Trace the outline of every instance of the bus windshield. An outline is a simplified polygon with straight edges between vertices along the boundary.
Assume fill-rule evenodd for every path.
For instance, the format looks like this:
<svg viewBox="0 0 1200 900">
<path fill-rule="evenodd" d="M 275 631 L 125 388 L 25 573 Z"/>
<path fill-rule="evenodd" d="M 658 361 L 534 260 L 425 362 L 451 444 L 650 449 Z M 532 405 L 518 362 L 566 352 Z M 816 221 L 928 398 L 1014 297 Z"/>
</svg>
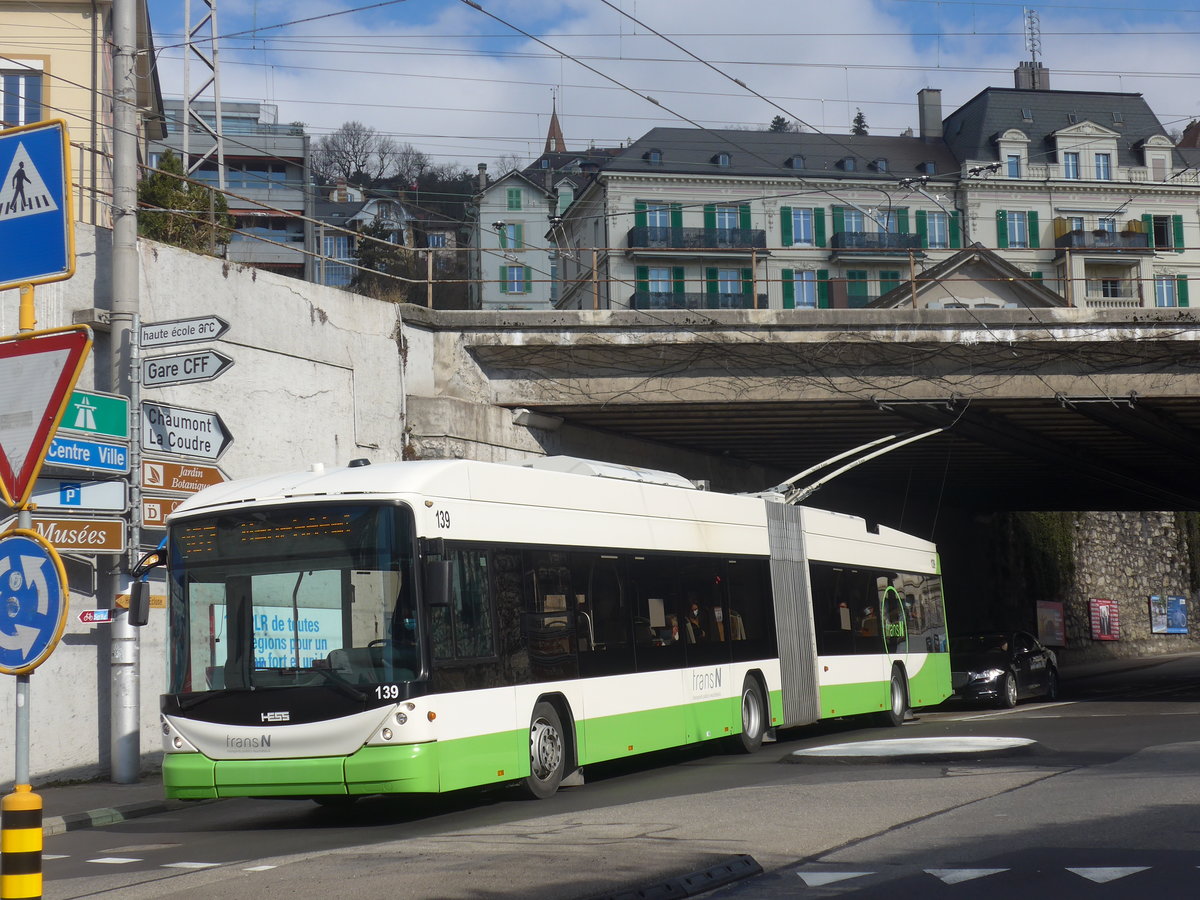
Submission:
<svg viewBox="0 0 1200 900">
<path fill-rule="evenodd" d="M 319 685 L 329 683 L 361 692 L 369 686 L 416 680 L 422 672 L 414 577 L 412 515 L 406 506 L 361 503 L 292 505 L 233 512 L 173 524 L 170 535 L 171 693 Z"/>
</svg>

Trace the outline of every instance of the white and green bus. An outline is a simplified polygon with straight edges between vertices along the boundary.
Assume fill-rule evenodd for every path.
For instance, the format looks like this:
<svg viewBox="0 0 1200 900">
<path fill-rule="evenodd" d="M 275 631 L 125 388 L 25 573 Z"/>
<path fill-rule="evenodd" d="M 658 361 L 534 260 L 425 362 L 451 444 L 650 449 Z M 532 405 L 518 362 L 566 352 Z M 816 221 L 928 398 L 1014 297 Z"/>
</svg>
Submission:
<svg viewBox="0 0 1200 900">
<path fill-rule="evenodd" d="M 677 475 L 560 457 L 519 465 L 453 460 L 358 465 L 237 481 L 206 489 L 181 505 L 170 518 L 165 556 L 169 587 L 170 692 L 162 697 L 165 790 L 170 798 L 288 796 L 338 803 L 360 795 L 441 791 L 513 781 L 535 797 L 550 796 L 563 782 L 580 783 L 585 765 L 712 739 L 754 752 L 774 728 L 867 713 L 899 725 L 909 707 L 939 703 L 952 693 L 939 562 L 934 544 L 854 517 L 780 502 L 779 497 L 730 495 L 701 490 Z"/>
</svg>

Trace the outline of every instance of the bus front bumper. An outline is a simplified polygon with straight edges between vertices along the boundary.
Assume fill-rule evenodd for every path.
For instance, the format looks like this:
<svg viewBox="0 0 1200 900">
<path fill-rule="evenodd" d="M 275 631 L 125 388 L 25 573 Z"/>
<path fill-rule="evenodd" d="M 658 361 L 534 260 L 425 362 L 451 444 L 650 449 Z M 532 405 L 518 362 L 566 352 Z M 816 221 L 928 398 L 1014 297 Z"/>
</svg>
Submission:
<svg viewBox="0 0 1200 900">
<path fill-rule="evenodd" d="M 300 797 L 394 793 L 433 793 L 439 790 L 438 762 L 435 742 L 394 746 L 368 746 L 347 757 L 324 757 L 291 759 L 213 760 L 200 753 L 167 753 L 162 764 L 165 794 L 168 799 L 198 800 L 231 797 Z"/>
</svg>

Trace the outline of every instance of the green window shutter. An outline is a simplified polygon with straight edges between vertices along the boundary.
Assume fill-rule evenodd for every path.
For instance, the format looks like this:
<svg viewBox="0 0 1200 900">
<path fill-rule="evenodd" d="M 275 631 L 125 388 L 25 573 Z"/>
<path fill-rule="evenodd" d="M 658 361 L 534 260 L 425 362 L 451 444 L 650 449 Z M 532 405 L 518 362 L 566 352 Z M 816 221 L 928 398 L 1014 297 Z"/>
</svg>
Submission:
<svg viewBox="0 0 1200 900">
<path fill-rule="evenodd" d="M 648 266 L 637 266 L 635 277 L 635 290 L 638 292 L 648 292 Z"/>
<path fill-rule="evenodd" d="M 522 190 L 519 188 L 507 188 L 507 208 L 510 210 L 522 210 Z"/>
<path fill-rule="evenodd" d="M 1182 215 L 1174 215 L 1172 218 L 1174 245 L 1176 252 L 1184 253 L 1185 243 L 1183 221 Z"/>
<path fill-rule="evenodd" d="M 790 247 L 793 243 L 793 231 L 792 208 L 788 206 L 784 206 L 780 208 L 781 230 L 781 244 L 785 247 Z"/>
<path fill-rule="evenodd" d="M 844 220 L 844 208 L 836 206 L 832 208 L 832 231 L 836 234 L 845 231 Z"/>
<path fill-rule="evenodd" d="M 716 216 L 715 205 L 711 204 L 706 204 L 703 208 L 703 227 L 707 230 L 716 230 Z"/>
<path fill-rule="evenodd" d="M 821 269 L 817 271 L 817 292 L 818 308 L 827 309 L 830 305 L 829 269 Z"/>
<path fill-rule="evenodd" d="M 883 270 L 879 272 L 880 288 L 880 296 L 900 286 L 900 272 L 895 270 Z"/>
<path fill-rule="evenodd" d="M 671 203 L 669 209 L 669 220 L 671 229 L 682 229 L 682 206 L 678 203 Z"/>
<path fill-rule="evenodd" d="M 749 268 L 742 268 L 742 294 L 748 296 L 753 295 L 754 285 L 753 270 Z"/>
<path fill-rule="evenodd" d="M 1028 242 L 1031 249 L 1035 249 L 1040 248 L 1040 231 L 1038 219 L 1038 213 L 1035 211 L 1028 211 L 1027 216 Z"/>
<path fill-rule="evenodd" d="M 751 213 L 751 209 L 749 205 L 741 205 L 739 208 L 739 228 L 744 231 L 748 231 L 752 228 Z"/>
<path fill-rule="evenodd" d="M 501 226 L 498 231 L 499 245 L 500 249 L 507 249 L 507 226 Z"/>
<path fill-rule="evenodd" d="M 907 209 L 896 209 L 897 232 L 901 234 L 909 234 L 909 218 Z"/>
<path fill-rule="evenodd" d="M 794 270 L 790 269 L 784 269 L 781 271 L 782 291 L 782 307 L 785 309 L 795 309 L 795 293 Z"/>
<path fill-rule="evenodd" d="M 636 200 L 634 204 L 634 227 L 643 228 L 647 227 L 647 219 L 646 210 L 647 206 L 646 201 Z"/>
<path fill-rule="evenodd" d="M 684 294 L 686 290 L 685 270 L 684 267 L 673 267 L 672 271 L 673 281 L 673 292 L 676 294 Z"/>
<path fill-rule="evenodd" d="M 1143 214 L 1141 217 L 1143 228 L 1148 237 L 1148 247 L 1155 248 L 1154 237 L 1153 216 L 1149 214 Z"/>
<path fill-rule="evenodd" d="M 1189 307 L 1188 284 L 1187 275 L 1181 274 L 1176 276 L 1177 284 L 1177 305 L 1180 307 Z"/>
<path fill-rule="evenodd" d="M 916 232 L 919 238 L 920 245 L 923 249 L 928 247 L 928 236 L 927 211 L 918 209 L 915 213 Z"/>
<path fill-rule="evenodd" d="M 1043 281 L 1043 272 L 1039 271 L 1032 271 L 1030 274 L 1033 279 L 1039 282 Z"/>
<path fill-rule="evenodd" d="M 532 293 L 532 271 L 530 266 L 524 266 L 524 285 L 525 293 Z"/>
<path fill-rule="evenodd" d="M 956 211 L 949 216 L 949 243 L 951 249 L 957 249 L 961 248 L 962 241 L 960 221 L 960 214 Z"/>
<path fill-rule="evenodd" d="M 825 247 L 827 242 L 825 222 L 825 212 L 823 208 L 815 208 L 813 211 L 814 242 L 817 247 L 821 248 Z"/>
<path fill-rule="evenodd" d="M 714 267 L 705 268 L 706 289 L 709 294 L 714 295 L 719 293 L 718 269 Z"/>
<path fill-rule="evenodd" d="M 508 266 L 500 266 L 499 269 L 500 291 L 503 294 L 508 293 Z"/>
<path fill-rule="evenodd" d="M 996 210 L 996 244 L 999 249 L 1006 249 L 1009 245 L 1008 237 L 1007 214 L 1006 210 Z"/>
<path fill-rule="evenodd" d="M 524 249 L 523 232 L 523 224 L 519 223 L 514 224 L 514 244 L 512 249 Z"/>
</svg>

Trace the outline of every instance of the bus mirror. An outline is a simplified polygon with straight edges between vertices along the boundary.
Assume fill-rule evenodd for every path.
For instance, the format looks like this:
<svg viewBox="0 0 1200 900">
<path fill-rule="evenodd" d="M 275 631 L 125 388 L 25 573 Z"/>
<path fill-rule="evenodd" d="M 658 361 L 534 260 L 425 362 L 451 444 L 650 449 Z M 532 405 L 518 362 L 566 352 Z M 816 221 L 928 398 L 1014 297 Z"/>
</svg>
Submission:
<svg viewBox="0 0 1200 900">
<path fill-rule="evenodd" d="M 147 553 L 135 564 L 130 573 L 134 579 L 139 579 L 152 569 L 165 563 L 165 552 L 161 549 L 156 549 Z"/>
<path fill-rule="evenodd" d="M 451 600 L 452 566 L 451 562 L 447 560 L 426 560 L 424 568 L 424 599 L 427 606 L 448 606 Z"/>
<path fill-rule="evenodd" d="M 143 626 L 147 624 L 149 619 L 150 597 L 150 583 L 145 581 L 137 581 L 131 584 L 128 618 L 129 624 L 136 626 Z"/>
</svg>

